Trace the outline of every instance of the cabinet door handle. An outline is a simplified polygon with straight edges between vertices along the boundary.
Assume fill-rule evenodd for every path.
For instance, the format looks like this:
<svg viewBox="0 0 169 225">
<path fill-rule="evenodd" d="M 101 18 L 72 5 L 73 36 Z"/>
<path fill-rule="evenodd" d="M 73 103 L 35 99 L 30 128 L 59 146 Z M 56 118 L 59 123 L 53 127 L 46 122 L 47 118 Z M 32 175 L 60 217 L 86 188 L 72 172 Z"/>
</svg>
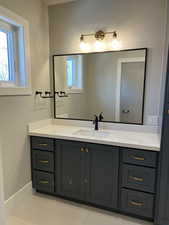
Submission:
<svg viewBox="0 0 169 225">
<path fill-rule="evenodd" d="M 84 148 L 81 148 L 81 152 L 84 152 Z"/>
<path fill-rule="evenodd" d="M 38 145 L 40 146 L 42 146 L 45 147 L 49 145 L 45 143 L 41 143 L 41 144 Z"/>
<path fill-rule="evenodd" d="M 143 178 L 131 176 L 129 178 L 135 181 L 143 182 L 145 180 Z"/>
<path fill-rule="evenodd" d="M 131 201 L 130 202 L 131 205 L 140 207 L 144 206 L 144 203 L 141 202 Z"/>
<path fill-rule="evenodd" d="M 132 155 L 131 154 L 131 158 L 136 159 L 134 160 L 144 161 L 146 159 L 144 157 L 140 157 Z"/>
<path fill-rule="evenodd" d="M 89 151 L 88 147 L 87 149 L 86 147 L 86 153 L 90 152 Z"/>
<path fill-rule="evenodd" d="M 49 184 L 49 182 L 44 180 L 45 181 L 40 181 L 39 184 Z"/>
<path fill-rule="evenodd" d="M 46 160 L 47 161 L 43 160 L 38 161 L 43 164 L 48 164 L 50 162 Z"/>
</svg>

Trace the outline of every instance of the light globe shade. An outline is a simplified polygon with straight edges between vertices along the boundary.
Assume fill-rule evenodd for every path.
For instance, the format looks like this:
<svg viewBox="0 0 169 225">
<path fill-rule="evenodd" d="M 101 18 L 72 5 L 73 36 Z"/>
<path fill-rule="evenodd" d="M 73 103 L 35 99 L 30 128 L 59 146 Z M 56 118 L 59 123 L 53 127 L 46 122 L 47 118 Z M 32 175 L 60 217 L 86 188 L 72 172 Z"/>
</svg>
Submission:
<svg viewBox="0 0 169 225">
<path fill-rule="evenodd" d="M 80 44 L 80 49 L 84 52 L 88 52 L 90 49 L 90 45 L 89 44 L 84 42 L 85 41 L 81 41 Z"/>
<path fill-rule="evenodd" d="M 100 51 L 105 49 L 105 43 L 102 41 L 97 40 L 94 45 L 96 51 Z"/>
<path fill-rule="evenodd" d="M 120 41 L 116 38 L 114 38 L 112 42 L 112 49 L 115 50 L 120 50 L 122 48 L 122 44 L 121 41 Z"/>
</svg>

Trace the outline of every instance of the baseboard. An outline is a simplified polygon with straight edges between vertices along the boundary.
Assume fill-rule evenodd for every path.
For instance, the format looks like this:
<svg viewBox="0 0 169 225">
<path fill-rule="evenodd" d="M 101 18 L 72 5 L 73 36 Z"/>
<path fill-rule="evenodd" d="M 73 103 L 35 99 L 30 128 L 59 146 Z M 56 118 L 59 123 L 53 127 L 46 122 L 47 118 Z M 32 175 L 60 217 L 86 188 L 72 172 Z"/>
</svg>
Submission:
<svg viewBox="0 0 169 225">
<path fill-rule="evenodd" d="M 10 214 L 11 210 L 15 207 L 16 207 L 17 202 L 22 199 L 25 195 L 25 194 L 29 194 L 30 192 L 30 195 L 33 191 L 32 186 L 32 182 L 27 183 L 23 188 L 22 188 L 13 195 L 8 199 L 5 202 L 5 207 L 7 214 Z"/>
</svg>

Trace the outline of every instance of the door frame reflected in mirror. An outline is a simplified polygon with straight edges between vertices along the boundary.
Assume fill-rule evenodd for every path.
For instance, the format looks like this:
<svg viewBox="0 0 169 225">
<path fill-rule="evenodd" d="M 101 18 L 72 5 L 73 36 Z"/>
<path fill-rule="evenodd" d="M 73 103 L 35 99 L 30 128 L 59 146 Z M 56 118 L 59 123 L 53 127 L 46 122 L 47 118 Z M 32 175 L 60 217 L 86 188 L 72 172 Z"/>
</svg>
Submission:
<svg viewBox="0 0 169 225">
<path fill-rule="evenodd" d="M 145 52 L 145 65 L 144 74 L 143 89 L 142 106 L 142 115 L 141 122 L 139 123 L 132 123 L 113 121 L 107 121 L 105 120 L 102 122 L 107 123 L 114 123 L 139 125 L 143 125 L 144 119 L 145 100 L 145 95 L 146 83 L 147 65 L 148 49 L 149 48 L 138 48 L 134 49 L 127 49 L 116 51 L 111 51 L 93 52 L 84 53 L 78 52 L 80 53 L 61 54 L 54 54 L 52 57 L 53 82 L 53 89 L 54 99 L 53 104 L 54 108 L 53 111 L 54 115 L 54 119 L 70 120 L 81 121 L 94 121 L 89 119 L 85 119 L 67 118 L 57 117 L 56 114 L 56 103 L 55 86 L 56 88 L 55 81 L 56 83 L 55 76 L 55 57 L 60 56 L 69 56 L 86 55 L 103 54 L 107 53 L 124 52 L 133 51 L 144 50 Z"/>
</svg>

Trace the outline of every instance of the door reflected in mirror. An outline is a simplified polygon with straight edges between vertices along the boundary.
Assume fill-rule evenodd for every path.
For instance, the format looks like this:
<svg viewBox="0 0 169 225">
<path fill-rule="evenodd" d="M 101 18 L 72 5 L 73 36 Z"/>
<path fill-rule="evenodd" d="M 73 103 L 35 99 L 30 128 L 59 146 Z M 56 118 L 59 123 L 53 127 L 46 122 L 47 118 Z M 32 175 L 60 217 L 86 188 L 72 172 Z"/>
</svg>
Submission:
<svg viewBox="0 0 169 225">
<path fill-rule="evenodd" d="M 143 124 L 143 115 L 145 80 L 147 49 L 139 49 L 137 50 L 128 50 L 112 52 L 94 53 L 63 55 L 55 55 L 53 59 L 54 65 L 54 75 L 55 97 L 55 117 L 58 118 L 70 119 L 93 120 L 94 116 L 103 112 L 103 121 L 110 122 L 117 122 L 135 124 Z"/>
</svg>

